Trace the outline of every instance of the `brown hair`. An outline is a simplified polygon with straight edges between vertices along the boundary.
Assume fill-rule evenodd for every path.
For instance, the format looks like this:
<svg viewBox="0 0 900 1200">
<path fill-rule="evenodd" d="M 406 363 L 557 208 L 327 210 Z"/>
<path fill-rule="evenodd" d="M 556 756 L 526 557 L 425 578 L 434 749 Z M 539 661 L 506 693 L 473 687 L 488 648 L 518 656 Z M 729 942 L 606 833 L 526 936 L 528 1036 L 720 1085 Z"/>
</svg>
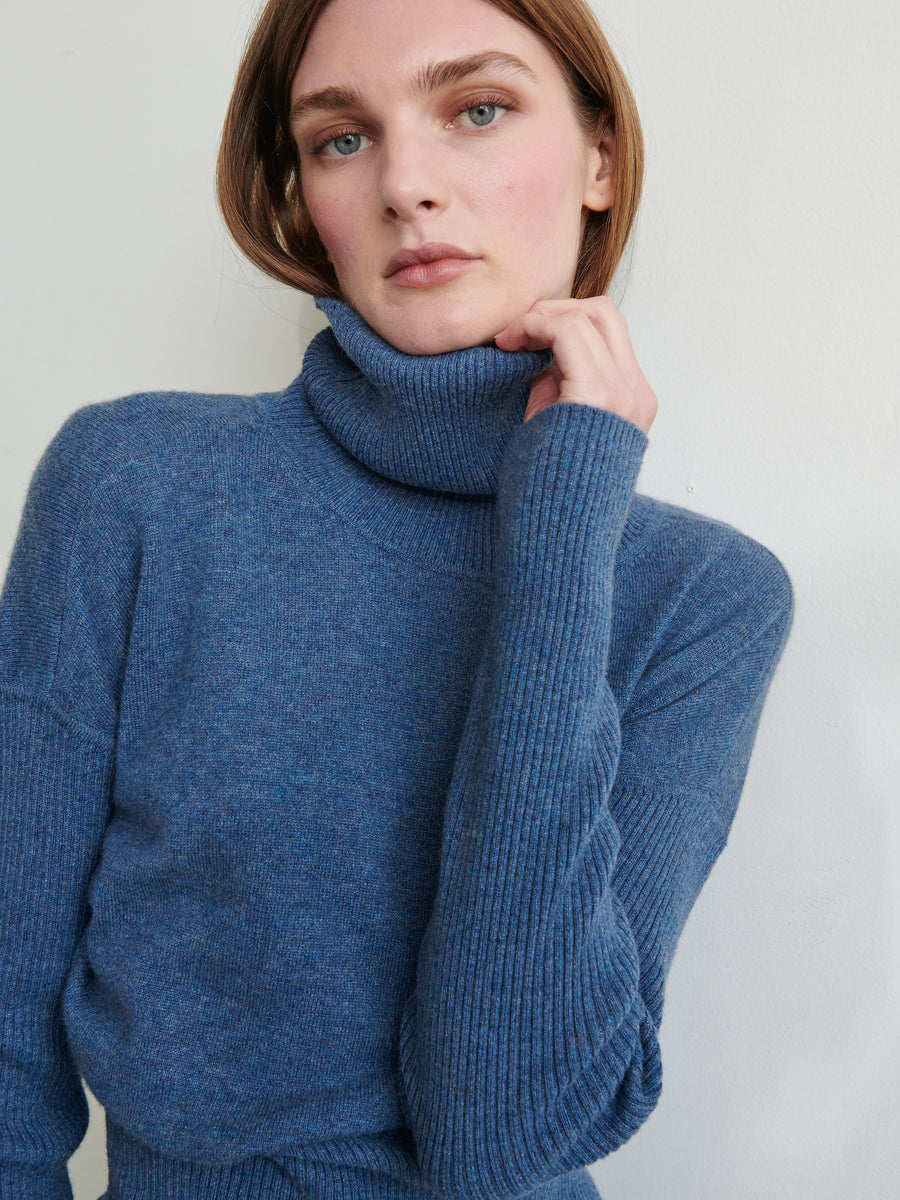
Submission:
<svg viewBox="0 0 900 1200">
<path fill-rule="evenodd" d="M 330 0 L 268 0 L 246 46 L 224 124 L 217 165 L 218 202 L 231 235 L 250 260 L 271 277 L 316 296 L 342 298 L 337 279 L 302 199 L 299 159 L 289 124 L 291 86 L 314 23 Z M 643 141 L 638 113 L 631 89 L 586 0 L 486 0 L 542 38 L 561 62 L 582 127 L 593 138 L 612 132 L 616 143 L 615 198 L 611 209 L 588 215 L 572 293 L 579 299 L 605 292 L 623 253 L 637 213 L 643 174 Z"/>
</svg>

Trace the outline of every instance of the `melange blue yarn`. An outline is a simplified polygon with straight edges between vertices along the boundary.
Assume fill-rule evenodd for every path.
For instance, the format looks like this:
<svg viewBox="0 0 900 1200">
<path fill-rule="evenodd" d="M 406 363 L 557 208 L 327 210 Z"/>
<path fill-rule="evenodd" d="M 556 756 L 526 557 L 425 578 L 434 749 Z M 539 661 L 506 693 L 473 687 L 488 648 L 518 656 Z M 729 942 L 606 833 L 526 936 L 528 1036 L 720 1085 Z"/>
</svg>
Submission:
<svg viewBox="0 0 900 1200">
<path fill-rule="evenodd" d="M 0 614 L 0 776 L 4 892 L 0 957 L 0 1200 L 64 1200 L 71 1195 L 64 1166 L 87 1126 L 80 1073 L 107 1110 L 111 1200 L 280 1200 L 294 1197 L 582 1200 L 596 1194 L 585 1166 L 621 1146 L 653 1111 L 661 1089 L 658 1032 L 667 970 L 684 922 L 729 833 L 767 689 L 791 624 L 791 584 L 776 557 L 737 530 L 634 492 L 647 437 L 629 421 L 581 404 L 557 403 L 523 424 L 529 383 L 550 358 L 483 347 L 423 358 L 397 352 L 340 302 L 320 302 L 332 325 L 310 343 L 300 377 L 282 392 L 252 396 L 145 394 L 89 405 L 66 420 L 35 471 L 3 593 Z"/>
</svg>

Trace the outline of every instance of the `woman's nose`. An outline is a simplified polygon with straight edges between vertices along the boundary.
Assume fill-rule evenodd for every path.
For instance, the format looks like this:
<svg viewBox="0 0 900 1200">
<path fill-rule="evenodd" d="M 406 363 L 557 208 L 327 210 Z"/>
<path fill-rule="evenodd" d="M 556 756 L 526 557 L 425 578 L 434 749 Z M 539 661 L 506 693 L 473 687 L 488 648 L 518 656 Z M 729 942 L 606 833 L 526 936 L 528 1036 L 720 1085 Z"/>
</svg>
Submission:
<svg viewBox="0 0 900 1200">
<path fill-rule="evenodd" d="M 407 220 L 424 211 L 434 211 L 446 207 L 449 199 L 449 186 L 440 158 L 439 149 L 427 140 L 408 137 L 401 143 L 385 144 L 383 148 L 383 161 L 381 177 L 381 202 L 384 215 L 390 219 Z"/>
</svg>

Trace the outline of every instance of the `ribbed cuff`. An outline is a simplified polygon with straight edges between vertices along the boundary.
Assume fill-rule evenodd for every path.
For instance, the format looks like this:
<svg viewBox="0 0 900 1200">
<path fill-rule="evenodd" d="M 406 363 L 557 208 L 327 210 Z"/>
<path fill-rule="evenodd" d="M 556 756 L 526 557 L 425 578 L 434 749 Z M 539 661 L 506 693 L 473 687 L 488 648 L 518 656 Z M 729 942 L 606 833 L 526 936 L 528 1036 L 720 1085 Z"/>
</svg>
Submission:
<svg viewBox="0 0 900 1200">
<path fill-rule="evenodd" d="M 550 406 L 516 429 L 507 444 L 500 470 L 497 498 L 496 529 L 503 568 L 516 572 L 538 573 L 548 567 L 571 566 L 580 574 L 582 564 L 594 563 L 604 570 L 610 567 L 622 534 L 648 439 L 636 425 L 606 410 L 563 401 Z"/>
</svg>

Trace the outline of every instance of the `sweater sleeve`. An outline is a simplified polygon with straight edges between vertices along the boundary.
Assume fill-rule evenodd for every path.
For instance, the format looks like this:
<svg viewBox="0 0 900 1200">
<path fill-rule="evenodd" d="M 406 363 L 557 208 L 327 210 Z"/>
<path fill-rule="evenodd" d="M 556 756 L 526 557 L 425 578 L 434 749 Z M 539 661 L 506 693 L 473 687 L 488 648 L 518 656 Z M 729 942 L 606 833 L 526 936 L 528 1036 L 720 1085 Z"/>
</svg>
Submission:
<svg viewBox="0 0 900 1200">
<path fill-rule="evenodd" d="M 794 620 L 792 583 L 778 559 L 760 545 L 729 529 L 727 540 L 686 589 L 623 715 L 621 754 L 609 805 L 622 839 L 611 884 L 624 905 L 640 952 L 640 993 L 656 1026 L 661 1020 L 665 979 L 684 923 L 713 865 L 726 843 L 746 775 L 765 698 Z"/>
<path fill-rule="evenodd" d="M 404 1107 L 425 1181 L 444 1195 L 470 1200 L 516 1195 L 610 1153 L 634 1133 L 654 1108 L 661 1090 L 659 964 L 667 965 L 681 925 L 720 844 L 725 816 L 736 803 L 764 692 L 784 635 L 784 612 L 765 618 L 776 632 L 761 641 L 739 602 L 704 609 L 705 595 L 686 603 L 699 630 L 694 637 L 686 613 L 678 624 L 686 645 L 659 652 L 657 669 L 634 696 L 635 716 L 622 719 L 607 678 L 615 559 L 647 439 L 636 426 L 604 410 L 558 402 L 513 431 L 501 467 L 495 512 L 498 557 L 492 615 L 446 802 L 436 900 L 418 954 L 416 981 L 400 1016 L 399 1065 Z M 649 825 L 641 817 L 645 793 L 659 799 Z M 717 833 L 696 832 L 708 812 Z M 695 774 L 681 776 L 680 758 L 690 758 Z M 691 796 L 691 811 L 679 805 L 679 789 Z"/>
<path fill-rule="evenodd" d="M 69 1054 L 61 1012 L 62 993 L 72 954 L 86 918 L 87 887 L 107 821 L 120 681 L 138 565 L 137 543 L 113 475 L 103 470 L 102 406 L 91 406 L 70 417 L 46 450 L 32 478 L 0 601 L 0 862 L 4 884 L 0 904 L 0 1200 L 66 1200 L 72 1196 L 65 1163 L 83 1138 L 89 1116 L 80 1078 Z"/>
</svg>

